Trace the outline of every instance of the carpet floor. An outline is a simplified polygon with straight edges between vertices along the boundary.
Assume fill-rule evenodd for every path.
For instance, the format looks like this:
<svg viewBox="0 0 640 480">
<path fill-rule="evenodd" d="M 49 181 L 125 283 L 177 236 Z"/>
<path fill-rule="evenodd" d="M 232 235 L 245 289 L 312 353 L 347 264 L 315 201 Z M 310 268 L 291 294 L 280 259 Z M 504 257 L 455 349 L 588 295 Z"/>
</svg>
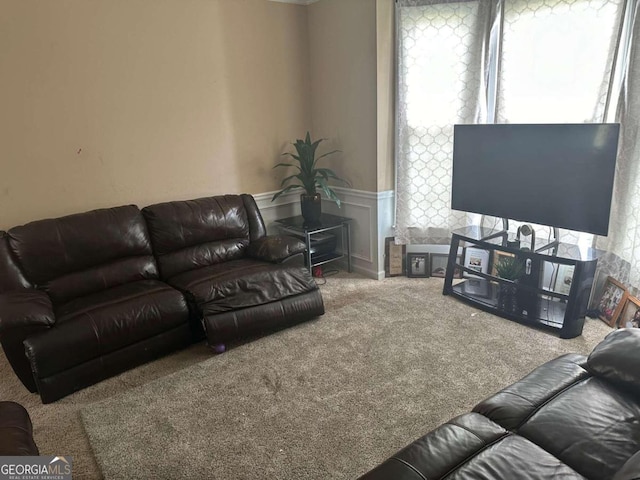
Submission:
<svg viewBox="0 0 640 480">
<path fill-rule="evenodd" d="M 567 340 L 487 314 L 441 294 L 443 280 L 395 278 L 378 281 L 344 274 L 328 278 L 322 289 L 327 312 L 324 317 L 233 348 L 223 355 L 212 356 L 203 343 L 127 372 L 46 406 L 36 396 L 25 391 L 1 355 L 0 359 L 0 398 L 24 403 L 33 418 L 35 437 L 42 453 L 74 456 L 74 478 L 134 479 L 139 478 L 302 479 L 355 478 L 403 446 L 455 415 L 468 411 L 477 402 L 529 372 L 543 362 L 566 352 L 588 353 L 611 329 L 601 321 L 587 319 L 582 337 Z"/>
</svg>

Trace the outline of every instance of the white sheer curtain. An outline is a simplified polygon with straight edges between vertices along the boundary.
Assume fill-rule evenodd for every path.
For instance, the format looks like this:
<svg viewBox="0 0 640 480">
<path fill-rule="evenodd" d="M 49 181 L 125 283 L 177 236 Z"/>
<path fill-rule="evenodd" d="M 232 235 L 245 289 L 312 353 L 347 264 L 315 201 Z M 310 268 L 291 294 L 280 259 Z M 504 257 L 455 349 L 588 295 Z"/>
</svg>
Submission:
<svg viewBox="0 0 640 480">
<path fill-rule="evenodd" d="M 491 2 L 478 1 L 397 0 L 397 10 L 399 83 L 398 88 L 398 121 L 396 187 L 396 241 L 403 243 L 436 243 L 439 237 L 448 237 L 450 229 L 467 224 L 467 214 L 450 210 L 453 128 L 453 124 L 482 122 L 485 118 L 485 69 Z"/>
<path fill-rule="evenodd" d="M 634 0 L 630 6 L 630 45 L 628 65 L 623 75 L 624 83 L 615 119 L 621 123 L 621 135 L 610 222 L 609 236 L 597 238 L 597 247 L 610 252 L 598 265 L 602 275 L 598 278 L 601 284 L 607 275 L 611 275 L 629 286 L 633 286 L 636 296 L 640 285 L 640 106 L 640 24 L 638 8 L 638 2 Z"/>
<path fill-rule="evenodd" d="M 504 4 L 500 62 L 497 93 L 497 123 L 584 123 L 603 122 L 606 104 L 610 90 L 613 66 L 619 41 L 625 2 L 621 0 L 506 0 Z M 594 235 L 561 229 L 560 236 L 562 241 L 588 246 L 592 245 Z M 512 227 L 517 228 L 519 222 L 512 222 Z"/>
<path fill-rule="evenodd" d="M 602 122 L 611 91 L 612 68 L 617 57 L 625 0 L 489 0 L 477 1 L 397 0 L 398 35 L 398 115 L 396 213 L 395 239 L 402 243 L 428 243 L 435 237 L 448 236 L 450 230 L 468 223 L 470 216 L 450 209 L 450 189 L 452 158 L 452 131 L 454 123 L 481 123 L 494 120 L 501 123 L 560 123 Z M 562 240 L 591 245 L 592 236 L 565 231 Z"/>
</svg>

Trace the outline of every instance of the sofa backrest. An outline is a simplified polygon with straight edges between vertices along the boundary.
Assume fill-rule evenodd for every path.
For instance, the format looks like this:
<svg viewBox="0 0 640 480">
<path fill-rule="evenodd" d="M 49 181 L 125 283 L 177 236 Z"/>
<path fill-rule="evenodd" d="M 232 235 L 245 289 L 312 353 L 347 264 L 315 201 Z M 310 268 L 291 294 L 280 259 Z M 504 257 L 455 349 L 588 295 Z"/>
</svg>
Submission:
<svg viewBox="0 0 640 480">
<path fill-rule="evenodd" d="M 139 209 L 134 205 L 103 209 L 58 218 L 35 221 L 25 225 L 12 228 L 8 232 L 9 246 L 29 281 L 47 292 L 56 306 L 71 299 L 99 291 L 114 286 L 137 280 L 157 278 L 158 272 L 145 222 Z"/>
<path fill-rule="evenodd" d="M 640 370 L 638 366 L 640 362 L 640 328 L 622 328 L 609 333 L 594 349 L 588 357 L 587 366 L 590 373 L 605 379 L 615 385 L 627 390 L 633 391 L 640 401 Z"/>
<path fill-rule="evenodd" d="M 146 220 L 162 278 L 166 279 L 183 272 L 190 270 L 244 257 L 246 249 L 251 242 L 266 235 L 264 223 L 252 195 L 227 195 L 201 198 L 192 200 L 167 202 L 149 206 L 141 209 Z"/>
<path fill-rule="evenodd" d="M 16 264 L 14 256 L 9 247 L 7 234 L 3 231 L 0 231 L 0 293 L 13 290 L 17 290 L 31 287 L 31 284 L 28 282 L 19 266 Z"/>
</svg>

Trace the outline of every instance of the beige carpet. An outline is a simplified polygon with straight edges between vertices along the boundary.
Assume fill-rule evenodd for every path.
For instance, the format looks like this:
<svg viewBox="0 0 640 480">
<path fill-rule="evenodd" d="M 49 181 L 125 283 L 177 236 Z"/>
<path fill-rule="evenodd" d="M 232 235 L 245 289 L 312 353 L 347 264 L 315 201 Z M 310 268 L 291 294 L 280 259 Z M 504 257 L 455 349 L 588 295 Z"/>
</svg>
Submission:
<svg viewBox="0 0 640 480">
<path fill-rule="evenodd" d="M 412 440 L 451 417 L 470 409 L 476 402 L 523 375 L 542 362 L 569 351 L 587 352 L 611 330 L 599 320 L 587 320 L 583 336 L 568 341 L 479 311 L 449 297 L 441 296 L 442 280 L 395 278 L 377 282 L 352 275 L 339 275 L 322 287 L 328 313 L 321 319 L 239 346 L 221 356 L 211 356 L 203 343 L 122 374 L 49 405 L 42 405 L 36 396 L 25 391 L 2 356 L 0 360 L 0 398 L 22 402 L 29 410 L 34 422 L 36 440 L 43 454 L 65 454 L 74 456 L 74 478 L 100 478 L 100 467 L 106 478 L 354 478 Z M 82 410 L 93 447 L 93 453 L 79 415 Z"/>
</svg>

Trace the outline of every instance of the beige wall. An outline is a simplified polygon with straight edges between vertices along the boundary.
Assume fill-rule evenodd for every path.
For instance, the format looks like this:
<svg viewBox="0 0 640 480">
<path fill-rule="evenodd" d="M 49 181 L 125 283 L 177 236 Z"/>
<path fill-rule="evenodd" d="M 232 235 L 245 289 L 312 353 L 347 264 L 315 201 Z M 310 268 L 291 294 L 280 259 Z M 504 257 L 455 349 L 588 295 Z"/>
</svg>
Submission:
<svg viewBox="0 0 640 480">
<path fill-rule="evenodd" d="M 377 93 L 376 78 L 377 74 L 376 59 L 376 0 L 321 0 L 308 6 L 311 67 L 311 99 L 313 132 L 314 136 L 327 138 L 331 141 L 326 146 L 340 149 L 342 153 L 330 158 L 326 163 L 352 182 L 353 188 L 368 191 L 377 191 L 377 112 L 376 103 Z"/>
<path fill-rule="evenodd" d="M 394 0 L 376 0 L 376 13 L 377 51 L 376 55 L 377 65 L 377 191 L 393 190 L 395 186 L 395 170 L 394 166 L 395 144 L 395 56 L 395 31 Z"/>
<path fill-rule="evenodd" d="M 270 170 L 289 141 L 302 135 L 311 125 L 309 42 L 307 27 L 307 7 L 259 0 L 0 0 L 0 229 L 36 219 L 132 202 L 143 206 L 154 202 L 233 192 L 258 193 L 277 189 L 282 173 Z M 369 129 L 374 117 L 371 107 L 362 112 L 352 105 L 336 128 L 328 128 L 329 117 L 321 115 L 318 133 L 330 137 L 343 130 L 341 122 L 352 122 L 364 114 L 366 126 L 344 127 L 354 138 L 345 144 L 347 158 L 374 159 Z M 344 72 L 326 80 L 352 82 L 354 90 L 363 89 L 369 97 L 372 88 L 361 75 L 349 78 L 351 60 L 341 53 L 339 60 Z M 355 5 L 348 15 L 371 14 L 370 1 L 349 1 Z M 360 33 L 371 37 L 370 30 L 349 36 L 360 43 L 348 50 L 369 52 L 376 42 L 361 45 Z M 366 178 L 354 182 L 357 188 L 374 188 L 373 172 L 367 172 Z M 350 167 L 345 172 L 351 177 L 361 169 Z M 365 70 L 370 72 L 368 56 L 355 62 L 367 62 Z M 323 46 L 319 51 L 323 59 L 330 54 Z M 344 19 L 337 19 L 338 27 L 347 28 Z M 333 109 L 344 99 L 332 99 Z"/>
</svg>

